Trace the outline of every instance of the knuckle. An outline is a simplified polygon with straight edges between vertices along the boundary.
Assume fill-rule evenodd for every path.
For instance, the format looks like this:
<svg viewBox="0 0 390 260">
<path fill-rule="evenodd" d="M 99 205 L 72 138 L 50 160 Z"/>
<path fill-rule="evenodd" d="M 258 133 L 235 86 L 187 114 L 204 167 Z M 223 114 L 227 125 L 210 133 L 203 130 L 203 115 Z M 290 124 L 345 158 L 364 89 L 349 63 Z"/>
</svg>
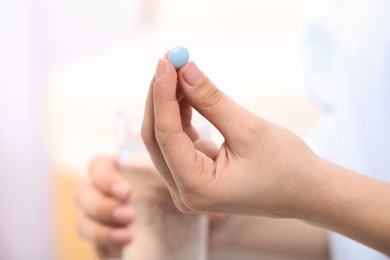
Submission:
<svg viewBox="0 0 390 260">
<path fill-rule="evenodd" d="M 98 243 L 102 243 L 100 244 L 106 243 L 110 243 L 111 240 L 109 236 L 109 233 L 105 228 L 101 230 L 98 229 L 94 229 L 92 232 L 93 240 L 97 242 Z"/>
<path fill-rule="evenodd" d="M 190 213 L 189 209 L 181 202 L 175 202 L 175 204 L 178 210 L 183 213 L 186 214 Z"/>
<path fill-rule="evenodd" d="M 147 128 L 148 127 L 142 127 L 141 130 L 141 137 L 146 149 L 149 151 L 154 150 L 158 145 L 157 138 L 156 140 L 156 135 L 153 129 L 152 130 Z"/>
<path fill-rule="evenodd" d="M 263 133 L 266 129 L 266 122 L 263 120 L 259 120 L 253 119 L 255 120 L 248 120 L 246 124 L 246 128 L 247 134 L 252 136 L 255 135 L 259 135 L 259 133 Z"/>
<path fill-rule="evenodd" d="M 111 213 L 115 207 L 119 206 L 119 202 L 108 199 L 103 199 L 102 195 L 99 190 L 90 185 L 85 185 L 87 186 L 82 187 L 76 196 L 76 203 L 83 212 L 96 218 L 105 221 L 110 221 L 112 217 Z"/>
<path fill-rule="evenodd" d="M 152 129 L 151 128 L 144 125 L 142 125 L 141 130 L 141 137 L 145 145 L 145 146 L 149 147 L 153 145 L 154 142 L 153 137 Z"/>
<path fill-rule="evenodd" d="M 176 206 L 179 211 L 185 214 L 189 214 L 194 212 L 188 208 L 183 202 L 184 201 L 179 200 L 181 201 L 176 201 L 174 202 Z"/>
<path fill-rule="evenodd" d="M 116 161 L 112 156 L 107 156 L 101 155 L 103 156 L 98 156 L 94 158 L 91 162 L 89 166 L 89 171 L 88 173 L 91 181 L 91 185 L 97 189 L 99 189 L 103 191 L 107 191 L 111 187 L 112 183 L 116 181 L 120 178 L 117 166 Z"/>
<path fill-rule="evenodd" d="M 199 193 L 194 191 L 195 190 L 188 190 L 183 192 L 182 193 L 182 198 L 183 202 L 188 209 L 192 212 L 202 212 L 207 210 L 205 202 L 202 198 Z"/>
<path fill-rule="evenodd" d="M 89 210 L 90 211 L 89 214 L 91 214 L 91 215 L 96 217 L 100 216 L 105 215 L 103 209 L 102 211 L 102 207 L 100 203 L 92 203 L 94 202 L 90 203 Z"/>
<path fill-rule="evenodd" d="M 219 203 L 215 203 L 220 200 L 218 198 L 218 193 L 214 186 L 202 185 L 195 185 L 195 184 L 181 191 L 181 197 L 183 202 L 190 211 L 202 213 L 203 212 L 214 212 Z"/>
<path fill-rule="evenodd" d="M 168 136 L 166 132 L 161 129 L 157 126 L 155 126 L 155 137 L 158 144 L 162 150 L 165 146 L 166 147 L 168 140 Z"/>
<path fill-rule="evenodd" d="M 215 187 L 212 183 L 212 179 L 202 173 L 209 172 L 213 169 L 207 169 L 208 165 L 202 164 L 202 167 L 198 169 L 192 176 L 197 176 L 200 178 L 193 178 L 184 183 L 179 187 L 180 191 L 179 192 L 183 203 L 192 213 L 197 212 L 206 212 L 210 210 L 212 206 L 214 200 L 214 196 L 212 196 L 215 192 Z"/>
<path fill-rule="evenodd" d="M 177 209 L 181 212 L 185 214 L 190 214 L 194 212 L 188 208 L 183 201 L 181 197 L 173 193 L 172 192 L 171 196 L 174 203 Z"/>
<path fill-rule="evenodd" d="M 98 223 L 97 223 L 93 220 L 89 219 L 86 215 L 82 215 L 77 219 L 76 226 L 76 230 L 79 236 L 87 240 L 102 244 L 104 244 L 109 243 L 110 239 L 109 233 L 109 229 L 105 227 L 99 227 Z"/>
<path fill-rule="evenodd" d="M 210 109 L 225 102 L 225 100 L 226 96 L 217 88 L 211 82 L 207 82 L 205 87 L 205 91 L 203 93 L 203 98 L 200 99 L 200 103 L 199 105 L 204 108 L 210 108 Z"/>
<path fill-rule="evenodd" d="M 192 195 L 191 195 L 185 194 L 187 195 L 183 195 L 183 202 L 186 206 L 187 207 L 193 211 L 197 212 L 202 211 L 203 211 L 203 205 Z"/>
<path fill-rule="evenodd" d="M 109 221 L 107 220 L 111 220 L 111 213 L 115 207 L 114 205 L 108 205 L 101 203 L 94 202 L 96 203 L 90 203 L 90 214 L 94 216 L 99 219 Z"/>
</svg>

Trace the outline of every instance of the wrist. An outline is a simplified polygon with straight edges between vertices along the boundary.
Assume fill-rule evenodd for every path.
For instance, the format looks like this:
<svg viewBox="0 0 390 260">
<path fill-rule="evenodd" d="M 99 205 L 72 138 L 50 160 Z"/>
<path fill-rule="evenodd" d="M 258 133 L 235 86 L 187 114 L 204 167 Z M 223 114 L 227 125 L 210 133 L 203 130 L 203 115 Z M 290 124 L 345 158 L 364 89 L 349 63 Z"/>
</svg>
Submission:
<svg viewBox="0 0 390 260">
<path fill-rule="evenodd" d="M 332 164 L 313 154 L 314 155 L 303 163 L 298 175 L 300 180 L 293 182 L 297 185 L 292 185 L 293 189 L 291 198 L 289 202 L 287 217 L 299 219 L 303 221 L 315 224 L 324 213 L 323 211 L 326 211 L 327 203 L 329 199 L 329 193 L 332 188 L 331 179 L 330 175 Z"/>
<path fill-rule="evenodd" d="M 306 196 L 301 196 L 300 210 L 296 212 L 296 217 L 308 223 L 334 231 L 390 255 L 390 251 L 388 247 L 390 224 L 390 212 L 386 209 L 390 208 L 390 184 L 385 182 L 379 181 L 326 161 L 322 160 L 317 166 L 316 181 L 305 190 Z"/>
</svg>

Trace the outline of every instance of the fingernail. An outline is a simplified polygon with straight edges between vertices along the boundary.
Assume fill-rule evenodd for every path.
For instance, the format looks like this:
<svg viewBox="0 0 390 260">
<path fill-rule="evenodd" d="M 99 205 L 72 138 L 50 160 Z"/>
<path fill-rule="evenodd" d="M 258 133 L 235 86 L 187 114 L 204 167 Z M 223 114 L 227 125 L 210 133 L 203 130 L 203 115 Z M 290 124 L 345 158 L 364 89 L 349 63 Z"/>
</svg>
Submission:
<svg viewBox="0 0 390 260">
<path fill-rule="evenodd" d="M 130 241 L 131 237 L 130 231 L 127 229 L 117 229 L 111 232 L 111 239 L 116 242 L 120 242 L 124 243 Z"/>
<path fill-rule="evenodd" d="M 160 59 L 159 59 L 156 70 L 156 79 L 162 78 L 161 77 L 163 74 L 165 67 L 165 65 L 164 60 Z"/>
<path fill-rule="evenodd" d="M 182 69 L 183 78 L 186 82 L 188 85 L 193 87 L 198 85 L 202 83 L 205 79 L 205 76 L 202 71 L 199 70 L 199 69 L 194 62 L 188 62 Z"/>
<path fill-rule="evenodd" d="M 118 183 L 114 183 L 111 187 L 111 194 L 120 199 L 126 199 L 128 196 L 129 192 L 129 188 L 125 183 L 119 182 Z"/>
<path fill-rule="evenodd" d="M 114 210 L 112 214 L 113 218 L 118 221 L 123 223 L 125 222 L 129 222 L 133 218 L 134 212 L 130 207 L 126 206 L 121 206 L 115 209 Z"/>
</svg>

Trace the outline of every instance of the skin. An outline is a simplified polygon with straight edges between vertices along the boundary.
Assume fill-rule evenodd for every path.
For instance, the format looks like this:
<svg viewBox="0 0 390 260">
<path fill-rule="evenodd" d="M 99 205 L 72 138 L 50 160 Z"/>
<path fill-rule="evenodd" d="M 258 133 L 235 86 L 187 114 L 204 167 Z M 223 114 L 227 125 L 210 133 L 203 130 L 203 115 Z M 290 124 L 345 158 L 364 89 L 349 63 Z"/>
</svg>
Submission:
<svg viewBox="0 0 390 260">
<path fill-rule="evenodd" d="M 178 220 L 185 218 L 183 213 L 172 207 L 176 197 L 176 205 L 181 202 L 167 187 L 167 182 L 150 168 L 127 168 L 126 172 L 131 172 L 144 178 L 124 178 L 114 158 L 107 156 L 99 156 L 92 161 L 89 168 L 89 174 L 91 182 L 81 184 L 76 193 L 75 200 L 83 213 L 77 224 L 77 229 L 81 236 L 95 244 L 97 254 L 102 259 L 122 256 L 125 246 L 131 244 L 133 248 L 138 248 L 139 255 L 133 257 L 143 259 L 154 256 L 146 254 L 151 253 L 161 258 L 162 254 L 158 248 L 151 248 L 134 241 L 133 236 L 141 236 L 141 241 L 149 240 L 154 235 L 142 229 L 143 225 L 156 227 L 161 231 L 162 227 L 168 233 L 174 228 L 188 235 L 188 225 L 183 225 L 181 221 L 175 221 L 168 223 L 134 223 L 135 214 L 152 221 L 155 212 L 144 210 L 150 207 L 159 209 L 158 214 L 172 216 Z M 327 236 L 325 230 L 293 220 L 276 220 L 253 217 L 237 216 L 222 217 L 223 215 L 209 214 L 210 225 L 208 238 L 202 237 L 206 228 L 202 226 L 195 230 L 198 235 L 186 240 L 188 244 L 197 245 L 199 254 L 181 251 L 182 256 L 176 255 L 177 259 L 182 259 L 191 254 L 195 260 L 203 256 L 204 242 L 209 241 L 209 259 L 226 259 L 225 251 L 231 256 L 232 250 L 237 251 L 235 257 L 252 257 L 246 252 L 251 252 L 253 257 L 279 257 L 283 259 L 328 259 Z M 210 141 L 201 139 L 195 128 L 191 124 L 191 117 L 192 109 L 184 99 L 182 93 L 178 90 L 177 97 L 180 101 L 182 125 L 196 148 L 212 159 L 218 155 L 218 147 Z M 166 164 L 161 155 L 161 151 L 157 149 L 155 153 L 154 164 L 166 170 Z M 171 239 L 184 248 L 185 244 L 179 235 Z M 145 109 L 146 114 L 153 108 L 150 104 L 151 92 L 149 94 Z M 139 209 L 133 206 L 139 204 L 145 204 L 150 206 Z M 137 203 L 132 203 L 133 200 L 129 194 L 142 199 L 136 199 Z M 136 194 L 150 191 L 147 196 Z M 154 76 L 150 88 L 152 88 L 155 81 Z M 149 121 L 144 120 L 144 129 Z M 173 255 L 167 255 L 168 259 L 172 259 Z M 127 228 L 132 226 L 137 226 L 141 228 Z M 131 187 L 143 187 L 135 190 Z M 169 52 L 163 57 L 167 59 Z M 149 250 L 139 250 L 145 247 Z M 114 214 L 119 210 L 121 214 Z M 141 184 L 138 180 L 144 180 Z"/>
<path fill-rule="evenodd" d="M 220 213 L 295 218 L 338 232 L 384 253 L 390 256 L 390 184 L 370 178 L 326 161 L 317 156 L 301 139 L 286 129 L 271 123 L 253 114 L 233 101 L 218 89 L 192 61 L 188 63 L 177 72 L 166 59 L 160 59 L 157 66 L 155 78 L 152 82 L 147 99 L 142 133 L 144 142 L 157 169 L 167 184 L 176 205 L 182 212 L 189 213 L 214 212 Z M 208 143 L 198 144 L 198 138 L 194 137 L 190 121 L 191 108 L 195 109 L 213 124 L 226 140 L 212 156 L 204 154 L 204 150 L 212 146 Z"/>
<path fill-rule="evenodd" d="M 146 103 L 142 135 L 154 164 L 169 191 L 175 205 L 182 212 L 195 214 L 213 212 L 232 214 L 294 218 L 305 222 L 341 233 L 389 255 L 390 229 L 390 190 L 389 184 L 369 178 L 360 174 L 328 162 L 315 155 L 300 138 L 287 130 L 254 115 L 234 102 L 214 86 L 192 61 L 176 72 L 168 61 L 161 59 L 157 67 L 156 74 L 152 81 Z M 119 255 L 123 246 L 135 235 L 130 232 L 112 236 L 115 231 L 124 231 L 126 226 L 134 220 L 134 208 L 122 215 L 122 220 L 112 218 L 113 210 L 125 204 L 131 189 L 113 189 L 113 184 L 121 183 L 116 174 L 100 174 L 104 172 L 113 172 L 114 167 L 105 168 L 92 166 L 90 172 L 93 181 L 80 189 L 76 196 L 79 205 L 84 211 L 78 226 L 81 235 L 95 242 L 99 252 L 110 256 Z M 194 108 L 215 125 L 226 140 L 219 148 L 209 141 L 201 139 L 191 124 L 191 108 Z M 223 228 L 212 228 L 210 235 L 210 249 L 223 245 L 229 248 L 233 245 L 248 246 L 245 248 L 262 248 L 261 243 L 237 242 L 238 233 L 233 231 L 234 236 L 218 235 L 219 230 L 229 230 L 223 225 L 215 225 Z M 261 239 L 262 229 L 258 229 L 257 241 L 269 242 L 271 239 Z M 235 228 L 240 222 L 230 221 L 231 230 L 244 230 Z M 326 243 L 321 242 L 320 253 L 326 252 Z M 95 194 L 87 199 L 86 189 Z M 106 196 L 103 204 L 99 191 Z M 93 200 L 93 196 L 101 198 Z"/>
<path fill-rule="evenodd" d="M 114 158 L 110 156 L 99 156 L 92 161 L 89 168 L 90 182 L 82 183 L 76 192 L 75 199 L 83 214 L 79 219 L 78 230 L 81 236 L 95 244 L 97 252 L 101 259 L 108 259 L 123 256 L 123 249 L 130 244 L 131 249 L 124 253 L 128 255 L 130 250 L 132 259 L 148 259 L 157 256 L 161 259 L 164 252 L 169 252 L 166 259 L 188 259 L 188 255 L 195 259 L 205 259 L 208 250 L 210 259 L 227 259 L 225 254 L 240 258 L 273 256 L 279 259 L 328 259 L 327 248 L 327 236 L 324 230 L 293 219 L 276 219 L 245 216 L 231 216 L 209 215 L 210 225 L 206 227 L 207 221 L 205 215 L 184 214 L 176 209 L 168 189 L 163 180 L 153 168 L 148 167 L 130 166 L 125 169 L 118 167 Z M 111 234 L 123 230 L 127 234 L 119 239 Z M 118 208 L 122 210 L 122 214 L 114 214 Z M 119 189 L 111 189 L 118 186 L 123 188 Z"/>
<path fill-rule="evenodd" d="M 161 178 L 153 168 L 147 167 L 128 167 L 120 169 L 121 175 L 112 157 L 102 157 L 96 159 L 91 163 L 90 174 L 92 182 L 81 185 L 76 193 L 76 202 L 84 213 L 80 218 L 77 225 L 78 230 L 81 236 L 94 242 L 98 256 L 102 259 L 125 256 L 130 259 L 205 259 L 207 252 L 207 238 L 208 220 L 206 215 L 190 215 L 181 213 L 174 205 L 169 192 Z M 131 246 L 126 248 L 126 252 L 122 251 L 129 242 Z M 111 188 L 119 185 L 123 187 L 119 189 Z M 131 188 L 127 184 L 131 184 Z"/>
</svg>

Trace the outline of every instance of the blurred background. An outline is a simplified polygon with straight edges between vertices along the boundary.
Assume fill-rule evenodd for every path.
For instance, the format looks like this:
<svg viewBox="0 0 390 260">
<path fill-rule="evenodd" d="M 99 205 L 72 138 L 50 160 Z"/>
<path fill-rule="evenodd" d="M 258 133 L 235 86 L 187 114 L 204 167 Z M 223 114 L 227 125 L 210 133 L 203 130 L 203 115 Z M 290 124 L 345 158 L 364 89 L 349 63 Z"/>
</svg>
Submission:
<svg viewBox="0 0 390 260">
<path fill-rule="evenodd" d="M 252 0 L 231 1 L 127 0 L 86 0 L 78 1 L 20 0 L 14 1 L 0 0 L 0 231 L 0 260 L 38 259 L 83 260 L 95 259 L 91 246 L 76 236 L 74 225 L 78 213 L 73 202 L 73 193 L 78 182 L 86 176 L 88 163 L 96 154 L 116 154 L 115 127 L 115 111 L 130 105 L 142 106 L 158 60 L 168 50 L 178 45 L 187 46 L 190 56 L 219 88 L 256 114 L 290 129 L 307 140 L 314 150 L 328 159 L 379 178 L 389 180 L 390 154 L 389 127 L 389 104 L 390 32 L 388 15 L 390 8 L 388 1 Z M 383 255 L 335 234 L 330 234 L 332 259 L 386 259 Z"/>
</svg>

